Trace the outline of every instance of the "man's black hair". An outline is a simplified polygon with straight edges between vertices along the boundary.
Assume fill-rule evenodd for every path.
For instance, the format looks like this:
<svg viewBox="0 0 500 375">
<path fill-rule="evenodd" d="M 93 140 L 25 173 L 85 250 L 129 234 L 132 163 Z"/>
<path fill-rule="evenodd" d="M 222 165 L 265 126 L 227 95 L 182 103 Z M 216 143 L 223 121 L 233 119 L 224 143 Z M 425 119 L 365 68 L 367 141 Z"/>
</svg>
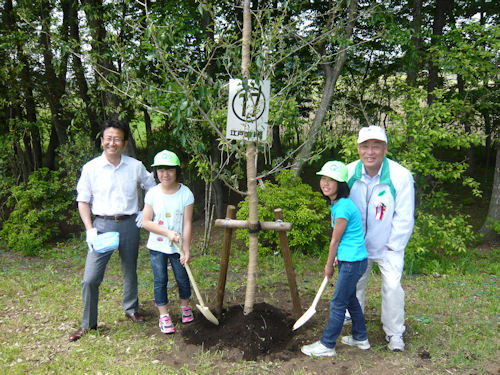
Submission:
<svg viewBox="0 0 500 375">
<path fill-rule="evenodd" d="M 123 122 L 117 119 L 107 119 L 109 120 L 105 120 L 102 122 L 101 131 L 101 137 L 103 137 L 104 131 L 108 128 L 114 128 L 118 129 L 122 131 L 124 135 L 124 141 L 128 141 L 129 136 L 130 132 L 129 126 Z"/>
</svg>

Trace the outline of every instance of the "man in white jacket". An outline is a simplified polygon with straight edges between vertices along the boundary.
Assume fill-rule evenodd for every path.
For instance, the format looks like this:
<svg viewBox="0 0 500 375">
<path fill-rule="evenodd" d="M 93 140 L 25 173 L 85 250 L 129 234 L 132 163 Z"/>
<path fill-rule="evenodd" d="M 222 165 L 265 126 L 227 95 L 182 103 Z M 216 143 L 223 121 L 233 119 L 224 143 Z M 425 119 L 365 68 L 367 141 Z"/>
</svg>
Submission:
<svg viewBox="0 0 500 375">
<path fill-rule="evenodd" d="M 385 157 L 387 150 L 387 138 L 383 128 L 374 125 L 360 129 L 358 139 L 358 152 L 360 159 L 348 165 L 349 177 L 348 184 L 351 189 L 350 197 L 360 211 L 365 232 L 365 243 L 368 253 L 368 268 L 357 284 L 357 297 L 363 309 L 365 305 L 365 289 L 374 262 L 377 262 L 382 276 L 382 306 L 381 319 L 388 343 L 388 348 L 393 351 L 404 351 L 403 334 L 405 330 L 404 319 L 404 293 L 401 283 L 404 261 L 404 251 L 413 230 L 414 220 L 414 182 L 411 173 L 403 166 Z M 345 320 L 349 319 L 348 313 Z"/>
</svg>

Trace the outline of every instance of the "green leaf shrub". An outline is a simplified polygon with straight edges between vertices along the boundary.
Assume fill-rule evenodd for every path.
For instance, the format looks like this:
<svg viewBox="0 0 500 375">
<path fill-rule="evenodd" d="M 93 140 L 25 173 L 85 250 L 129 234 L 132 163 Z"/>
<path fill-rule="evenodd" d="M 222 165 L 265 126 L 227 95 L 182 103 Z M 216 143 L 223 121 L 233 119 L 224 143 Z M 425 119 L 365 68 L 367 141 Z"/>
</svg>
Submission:
<svg viewBox="0 0 500 375">
<path fill-rule="evenodd" d="M 0 231 L 3 226 L 3 222 L 7 219 L 10 212 L 10 210 L 7 206 L 8 196 L 9 198 L 11 188 L 15 183 L 14 178 L 10 177 L 2 176 L 0 173 Z"/>
<path fill-rule="evenodd" d="M 405 262 L 406 272 L 411 274 L 416 273 L 443 273 L 449 266 L 448 262 L 456 256 L 465 254 L 472 245 L 479 239 L 480 235 L 474 231 L 470 221 L 470 215 L 454 212 L 444 193 L 433 193 L 428 196 L 426 200 L 422 202 L 422 206 L 416 218 L 414 230 L 405 252 Z"/>
<path fill-rule="evenodd" d="M 467 172 L 469 166 L 466 162 L 466 150 L 484 144 L 484 133 L 475 127 L 475 123 L 468 121 L 464 114 L 473 113 L 472 104 L 463 98 L 446 96 L 443 90 L 434 90 L 435 99 L 431 105 L 426 105 L 427 90 L 417 87 L 409 87 L 403 79 L 395 79 L 393 89 L 402 99 L 398 106 L 389 112 L 389 124 L 386 129 L 388 138 L 388 157 L 400 163 L 409 169 L 415 178 L 416 210 L 415 228 L 406 250 L 406 273 L 433 273 L 445 269 L 448 262 L 467 251 L 467 247 L 471 245 L 477 240 L 478 236 L 472 229 L 470 216 L 464 214 L 462 206 L 466 198 L 454 199 L 446 193 L 450 188 L 470 191 L 475 198 L 480 198 L 482 194 L 479 182 L 473 179 Z M 341 152 L 347 162 L 357 159 L 356 135 L 347 134 L 341 138 L 342 146 Z"/>
<path fill-rule="evenodd" d="M 487 228 L 491 228 L 495 233 L 500 234 L 500 222 L 499 220 L 495 220 L 491 218 L 487 218 L 486 225 Z"/>
<path fill-rule="evenodd" d="M 292 171 L 284 169 L 276 178 L 276 184 L 268 181 L 264 182 L 265 190 L 258 189 L 258 213 L 259 221 L 274 221 L 274 210 L 279 208 L 283 210 L 284 222 L 292 222 L 292 230 L 287 233 L 290 249 L 305 254 L 318 255 L 328 247 L 329 210 L 321 193 L 313 191 L 309 185 L 302 183 L 300 177 L 295 177 Z M 280 249 L 279 236 L 278 232 L 261 230 L 259 234 L 259 254 L 270 254 Z M 236 217 L 241 220 L 248 220 L 249 209 L 247 198 L 239 203 L 239 209 Z M 237 230 L 237 238 L 249 243 L 249 237 L 248 230 Z"/>
<path fill-rule="evenodd" d="M 13 187 L 7 203 L 13 210 L 0 231 L 0 238 L 6 241 L 9 248 L 25 255 L 34 256 L 42 254 L 49 241 L 56 239 L 61 232 L 61 223 L 75 222 L 77 210 L 68 210 L 74 202 L 74 197 L 73 187 L 60 177 L 60 172 L 42 168 L 32 173 L 26 183 Z"/>
</svg>

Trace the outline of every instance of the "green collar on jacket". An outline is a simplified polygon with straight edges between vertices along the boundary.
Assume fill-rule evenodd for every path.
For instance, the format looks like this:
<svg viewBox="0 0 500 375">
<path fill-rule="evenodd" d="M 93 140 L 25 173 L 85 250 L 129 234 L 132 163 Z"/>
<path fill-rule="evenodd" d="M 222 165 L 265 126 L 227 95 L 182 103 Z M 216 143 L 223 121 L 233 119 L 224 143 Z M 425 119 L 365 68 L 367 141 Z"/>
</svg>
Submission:
<svg viewBox="0 0 500 375">
<path fill-rule="evenodd" d="M 388 184 L 392 195 L 395 200 L 396 196 L 396 191 L 390 177 L 390 172 L 388 158 L 384 157 L 382 165 L 382 168 L 379 183 L 382 184 Z M 351 190 L 353 185 L 356 180 L 361 180 L 362 176 L 362 164 L 360 159 L 355 167 L 354 173 L 350 179 L 349 178 L 348 185 Z"/>
</svg>

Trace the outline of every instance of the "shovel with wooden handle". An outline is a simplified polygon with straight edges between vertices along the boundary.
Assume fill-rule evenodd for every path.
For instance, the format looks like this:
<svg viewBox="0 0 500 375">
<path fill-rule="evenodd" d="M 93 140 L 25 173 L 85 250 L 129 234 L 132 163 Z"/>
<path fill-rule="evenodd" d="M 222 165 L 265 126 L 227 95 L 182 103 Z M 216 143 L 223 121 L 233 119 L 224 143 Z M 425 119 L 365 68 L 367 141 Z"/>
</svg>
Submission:
<svg viewBox="0 0 500 375">
<path fill-rule="evenodd" d="M 215 325 L 219 325 L 218 319 L 213 315 L 208 307 L 204 303 L 197 285 L 195 281 L 190 268 L 186 262 L 185 266 L 188 276 L 196 295 L 199 302 L 196 306 L 200 312 L 204 315 L 204 317 Z M 184 256 L 184 253 L 180 246 L 176 242 L 172 242 L 182 256 Z"/>
<path fill-rule="evenodd" d="M 325 275 L 325 277 L 313 301 L 311 305 L 308 309 L 295 323 L 293 327 L 293 331 L 297 329 L 307 322 L 316 312 L 316 306 L 327 284 L 328 280 L 328 279 Z"/>
</svg>

